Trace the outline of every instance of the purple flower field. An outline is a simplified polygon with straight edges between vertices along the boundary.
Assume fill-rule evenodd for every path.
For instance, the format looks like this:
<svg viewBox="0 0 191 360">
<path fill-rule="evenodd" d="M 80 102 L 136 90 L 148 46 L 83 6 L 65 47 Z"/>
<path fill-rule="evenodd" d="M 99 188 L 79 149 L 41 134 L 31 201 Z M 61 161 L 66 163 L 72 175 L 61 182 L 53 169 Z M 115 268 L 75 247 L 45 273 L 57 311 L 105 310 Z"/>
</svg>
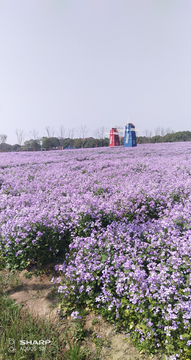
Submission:
<svg viewBox="0 0 191 360">
<path fill-rule="evenodd" d="M 76 303 L 94 306 L 111 321 L 118 322 L 129 330 L 138 348 L 154 352 L 158 349 L 166 352 L 172 360 L 177 358 L 186 359 L 191 358 L 191 225 L 191 142 L 140 145 L 135 148 L 103 148 L 42 152 L 0 153 L 0 253 L 10 268 L 25 268 L 31 261 L 41 262 L 64 259 L 63 264 L 55 267 L 65 274 L 65 283 L 60 282 L 59 291 L 65 299 L 72 296 L 76 299 Z"/>
</svg>

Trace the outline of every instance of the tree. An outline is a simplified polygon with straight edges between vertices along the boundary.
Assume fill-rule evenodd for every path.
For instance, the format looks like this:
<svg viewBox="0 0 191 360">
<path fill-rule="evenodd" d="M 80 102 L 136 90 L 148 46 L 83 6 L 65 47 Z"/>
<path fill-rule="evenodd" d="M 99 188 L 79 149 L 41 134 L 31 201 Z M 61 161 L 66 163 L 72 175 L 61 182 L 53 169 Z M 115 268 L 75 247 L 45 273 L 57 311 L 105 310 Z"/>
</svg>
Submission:
<svg viewBox="0 0 191 360">
<path fill-rule="evenodd" d="M 173 132 L 171 128 L 167 128 L 166 130 L 166 134 L 172 134 Z"/>
<path fill-rule="evenodd" d="M 61 139 L 59 140 L 64 139 L 65 133 L 65 129 L 61 124 L 59 131 L 58 138 Z"/>
<path fill-rule="evenodd" d="M 20 129 L 16 129 L 15 131 L 17 138 L 18 145 L 21 146 L 23 142 L 25 137 L 25 133 L 24 130 Z"/>
<path fill-rule="evenodd" d="M 12 146 L 12 151 L 19 151 L 21 147 L 19 144 L 16 144 Z"/>
<path fill-rule="evenodd" d="M 72 147 L 74 142 L 73 138 L 74 140 L 74 137 L 75 129 L 73 128 L 69 129 L 68 128 L 68 133 L 69 145 L 66 147 Z"/>
<path fill-rule="evenodd" d="M 149 139 L 148 143 L 149 141 L 150 143 L 150 139 L 152 136 L 152 130 L 145 129 L 144 132 L 145 137 Z"/>
<path fill-rule="evenodd" d="M 106 136 L 103 140 L 103 146 L 105 147 L 109 146 L 109 138 L 106 138 Z"/>
<path fill-rule="evenodd" d="M 89 130 L 88 129 L 86 125 L 81 125 L 78 130 L 79 136 L 81 140 L 82 138 L 82 147 L 84 147 L 84 141 L 87 135 Z"/>
<path fill-rule="evenodd" d="M 74 137 L 75 130 L 73 127 L 72 129 L 68 129 L 68 137 L 69 139 L 73 139 Z"/>
<path fill-rule="evenodd" d="M 81 148 L 83 144 L 83 143 L 82 139 L 74 139 L 74 142 L 73 147 L 76 148 Z"/>
<path fill-rule="evenodd" d="M 42 143 L 42 148 L 45 148 L 47 150 L 58 147 L 59 145 L 60 147 L 60 142 L 58 138 L 56 137 L 44 137 L 41 139 Z"/>
<path fill-rule="evenodd" d="M 78 130 L 79 136 L 80 138 L 84 139 L 87 135 L 89 130 L 88 129 L 86 125 L 81 125 Z"/>
<path fill-rule="evenodd" d="M 94 138 L 90 137 L 91 138 L 86 138 L 84 141 L 83 147 L 86 148 L 94 148 L 96 145 L 96 140 Z"/>
<path fill-rule="evenodd" d="M 65 139 L 61 139 L 60 142 L 61 145 L 64 149 L 69 147 L 71 144 L 72 141 L 74 141 L 68 138 Z"/>
<path fill-rule="evenodd" d="M 29 140 L 24 142 L 24 150 L 30 151 L 34 150 L 35 151 L 40 150 L 40 140 L 37 140 L 31 139 Z"/>
<path fill-rule="evenodd" d="M 54 128 L 50 128 L 49 126 L 46 126 L 46 130 L 48 138 L 50 137 L 54 137 Z"/>
<path fill-rule="evenodd" d="M 0 134 L 0 151 L 11 151 L 11 147 L 12 149 L 11 145 L 6 144 L 7 135 L 3 134 Z"/>
<path fill-rule="evenodd" d="M 149 130 L 147 129 L 145 129 L 143 133 L 144 133 L 144 137 L 145 135 L 148 139 L 149 135 Z"/>
<path fill-rule="evenodd" d="M 158 143 L 162 142 L 162 138 L 163 139 L 160 135 L 156 135 L 154 136 L 150 139 L 151 144 L 152 143 Z"/>
<path fill-rule="evenodd" d="M 101 146 L 103 146 L 103 140 L 104 140 L 106 132 L 106 130 L 104 126 L 98 128 L 94 131 L 94 135 L 96 138 L 97 139 L 101 140 L 101 144 L 102 144 Z"/>
<path fill-rule="evenodd" d="M 5 134 L 0 134 L 0 144 L 6 143 L 7 137 L 7 135 Z"/>
<path fill-rule="evenodd" d="M 160 135 L 160 127 L 157 127 L 155 130 L 155 135 L 158 136 Z"/>
<path fill-rule="evenodd" d="M 150 141 L 150 139 L 145 136 L 140 136 L 138 137 L 137 138 L 137 144 L 149 143 Z M 152 142 L 152 139 L 151 140 Z"/>
<path fill-rule="evenodd" d="M 165 135 L 165 131 L 163 127 L 162 127 L 160 131 L 160 134 L 163 138 Z"/>
<path fill-rule="evenodd" d="M 33 128 L 34 129 L 30 131 L 30 133 L 32 137 L 32 139 L 37 140 L 38 138 L 38 131 L 37 130 Z"/>
</svg>

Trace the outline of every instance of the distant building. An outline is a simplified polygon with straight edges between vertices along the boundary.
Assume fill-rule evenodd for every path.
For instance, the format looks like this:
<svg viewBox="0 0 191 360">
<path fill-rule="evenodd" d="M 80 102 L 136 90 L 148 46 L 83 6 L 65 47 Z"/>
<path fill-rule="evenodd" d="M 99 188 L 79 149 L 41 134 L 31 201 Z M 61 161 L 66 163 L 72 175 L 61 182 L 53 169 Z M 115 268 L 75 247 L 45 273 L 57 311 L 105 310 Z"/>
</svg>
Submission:
<svg viewBox="0 0 191 360">
<path fill-rule="evenodd" d="M 120 146 L 119 134 L 117 130 L 117 128 L 112 128 L 110 131 L 109 146 Z"/>
<path fill-rule="evenodd" d="M 125 127 L 124 143 L 124 147 L 133 147 L 137 146 L 136 136 L 135 127 L 132 123 L 128 123 Z"/>
</svg>

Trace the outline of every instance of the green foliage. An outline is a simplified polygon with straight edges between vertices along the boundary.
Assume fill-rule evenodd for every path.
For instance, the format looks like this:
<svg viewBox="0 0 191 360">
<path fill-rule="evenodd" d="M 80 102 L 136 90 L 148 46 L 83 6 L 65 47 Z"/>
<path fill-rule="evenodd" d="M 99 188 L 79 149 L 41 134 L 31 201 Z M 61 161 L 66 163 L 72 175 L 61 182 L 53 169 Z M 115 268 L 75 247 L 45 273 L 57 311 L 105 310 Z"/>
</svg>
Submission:
<svg viewBox="0 0 191 360">
<path fill-rule="evenodd" d="M 93 340 L 97 348 L 97 351 L 99 349 L 100 351 L 102 347 L 104 342 L 101 336 L 100 336 L 95 333 L 94 336 L 94 340 Z"/>
<path fill-rule="evenodd" d="M 65 139 L 60 139 L 60 144 L 65 150 L 65 148 L 69 148 L 74 146 L 74 139 L 67 138 Z"/>
<path fill-rule="evenodd" d="M 100 139 L 96 139 L 92 137 L 88 138 L 82 139 L 78 139 L 80 138 L 74 139 L 73 146 L 75 148 L 92 148 L 96 147 L 109 146 L 109 140 L 108 138 Z"/>
<path fill-rule="evenodd" d="M 73 336 L 73 338 L 77 341 L 83 341 L 85 340 L 88 333 L 88 330 L 86 329 L 84 329 L 84 322 L 83 320 L 79 321 L 78 319 L 78 321 L 73 323 L 73 329 L 72 327 L 71 332 Z"/>
<path fill-rule="evenodd" d="M 83 236 L 81 237 L 90 236 L 91 230 L 91 226 L 94 222 L 95 220 L 90 214 L 86 214 L 80 213 L 80 218 L 78 226 L 76 226 L 75 230 L 75 234 L 78 236 Z"/>
<path fill-rule="evenodd" d="M 156 135 L 152 137 L 141 136 L 137 137 L 137 144 L 150 143 L 156 143 L 171 142 L 190 141 L 191 141 L 191 132 L 189 131 L 178 131 L 180 132 L 175 132 L 167 133 L 167 134 L 163 136 L 159 135 Z"/>
<path fill-rule="evenodd" d="M 92 321 L 92 325 L 96 325 L 98 322 L 99 324 L 99 322 L 98 318 L 94 318 Z"/>
<path fill-rule="evenodd" d="M 56 137 L 44 137 L 41 139 L 42 143 L 42 148 L 46 149 L 47 150 L 58 147 L 59 145 L 60 147 L 60 142 L 58 138 Z"/>
<path fill-rule="evenodd" d="M 36 150 L 40 150 L 41 146 L 40 147 L 40 142 L 39 140 L 35 140 L 31 139 L 29 140 L 24 142 L 24 150 L 30 151 L 34 150 L 38 151 Z"/>
<path fill-rule="evenodd" d="M 74 139 L 68 138 L 64 138 L 60 139 L 56 137 L 47 137 L 45 136 L 41 138 L 42 145 L 40 145 L 40 140 L 36 139 L 31 139 L 24 142 L 24 146 L 21 147 L 20 145 L 16 144 L 15 145 L 11 145 L 3 143 L 0 144 L 0 150 L 3 151 L 18 151 L 22 150 L 29 151 L 37 151 L 41 149 L 49 150 L 54 149 L 58 147 L 63 147 L 63 149 L 72 148 L 85 148 L 104 147 L 109 146 L 109 138 L 99 139 L 94 139 L 93 137 L 82 139 L 78 138 Z"/>
<path fill-rule="evenodd" d="M 83 143 L 82 139 L 74 139 L 74 142 L 73 147 L 76 148 L 82 148 L 83 147 Z"/>
<path fill-rule="evenodd" d="M 68 343 L 69 347 L 69 354 L 67 354 L 67 360 L 82 360 L 84 358 L 84 354 L 83 350 L 80 349 L 80 344 L 74 340 L 73 341 L 72 345 L 68 336 L 68 334 L 66 334 L 66 339 Z"/>
<path fill-rule="evenodd" d="M 31 279 L 32 277 L 32 272 L 28 271 L 30 272 L 25 272 L 24 275 L 26 279 Z"/>
<path fill-rule="evenodd" d="M 6 263 L 5 259 L 1 253 L 0 251 L 0 270 L 4 269 L 6 265 Z"/>
<path fill-rule="evenodd" d="M 31 263 L 39 265 L 44 265 L 50 262 L 55 262 L 56 259 L 63 258 L 65 252 L 68 248 L 68 246 L 70 239 L 70 233 L 66 233 L 64 237 L 60 234 L 59 229 L 49 228 L 51 227 L 46 227 L 41 224 L 35 224 L 33 228 L 27 235 L 23 243 L 23 239 L 20 239 L 19 243 L 15 243 L 15 238 L 10 239 L 9 247 L 7 247 L 2 240 L 2 255 L 5 262 L 11 269 L 24 269 Z M 41 232 L 42 236 L 38 236 L 37 232 Z"/>
<path fill-rule="evenodd" d="M 104 194 L 109 192 L 108 189 L 104 188 L 100 187 L 102 188 L 97 189 L 94 193 L 94 195 L 98 196 L 101 195 L 102 195 L 104 199 L 105 197 L 105 195 Z"/>
<path fill-rule="evenodd" d="M 102 211 L 99 212 L 99 213 L 101 216 L 101 224 L 103 228 L 105 228 L 114 221 L 116 221 L 119 219 L 112 213 L 106 214 Z"/>
</svg>

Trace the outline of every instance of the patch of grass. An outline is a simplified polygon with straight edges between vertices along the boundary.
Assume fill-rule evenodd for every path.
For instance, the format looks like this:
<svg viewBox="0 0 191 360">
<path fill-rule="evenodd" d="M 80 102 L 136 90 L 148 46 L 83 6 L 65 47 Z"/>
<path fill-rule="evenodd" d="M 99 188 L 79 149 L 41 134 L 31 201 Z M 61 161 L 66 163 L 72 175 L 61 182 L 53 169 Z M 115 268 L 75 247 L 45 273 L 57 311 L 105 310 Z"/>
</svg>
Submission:
<svg viewBox="0 0 191 360">
<path fill-rule="evenodd" d="M 97 325 L 95 324 L 99 323 L 99 320 L 96 318 L 95 317 L 92 321 L 92 325 Z"/>
<path fill-rule="evenodd" d="M 66 339 L 69 346 L 69 350 L 67 355 L 66 353 L 67 360 L 82 360 L 86 358 L 86 355 L 84 351 L 80 349 L 80 344 L 74 340 L 73 341 L 72 345 L 70 341 L 70 340 L 67 334 L 66 335 Z"/>
<path fill-rule="evenodd" d="M 41 267 L 38 267 L 35 266 L 31 267 L 27 267 L 27 270 L 24 275 L 28 278 L 32 278 L 30 277 L 34 276 L 36 277 L 41 276 L 46 273 L 46 270 Z"/>
<path fill-rule="evenodd" d="M 22 282 L 19 277 L 18 275 L 19 275 L 18 271 L 11 271 L 7 269 L 3 269 L 1 272 L 0 277 L 0 291 L 4 291 L 9 285 L 12 288 L 16 289 L 22 286 Z"/>
<path fill-rule="evenodd" d="M 32 277 L 32 272 L 28 271 L 29 272 L 25 272 L 24 275 L 26 279 L 31 279 Z"/>
</svg>

